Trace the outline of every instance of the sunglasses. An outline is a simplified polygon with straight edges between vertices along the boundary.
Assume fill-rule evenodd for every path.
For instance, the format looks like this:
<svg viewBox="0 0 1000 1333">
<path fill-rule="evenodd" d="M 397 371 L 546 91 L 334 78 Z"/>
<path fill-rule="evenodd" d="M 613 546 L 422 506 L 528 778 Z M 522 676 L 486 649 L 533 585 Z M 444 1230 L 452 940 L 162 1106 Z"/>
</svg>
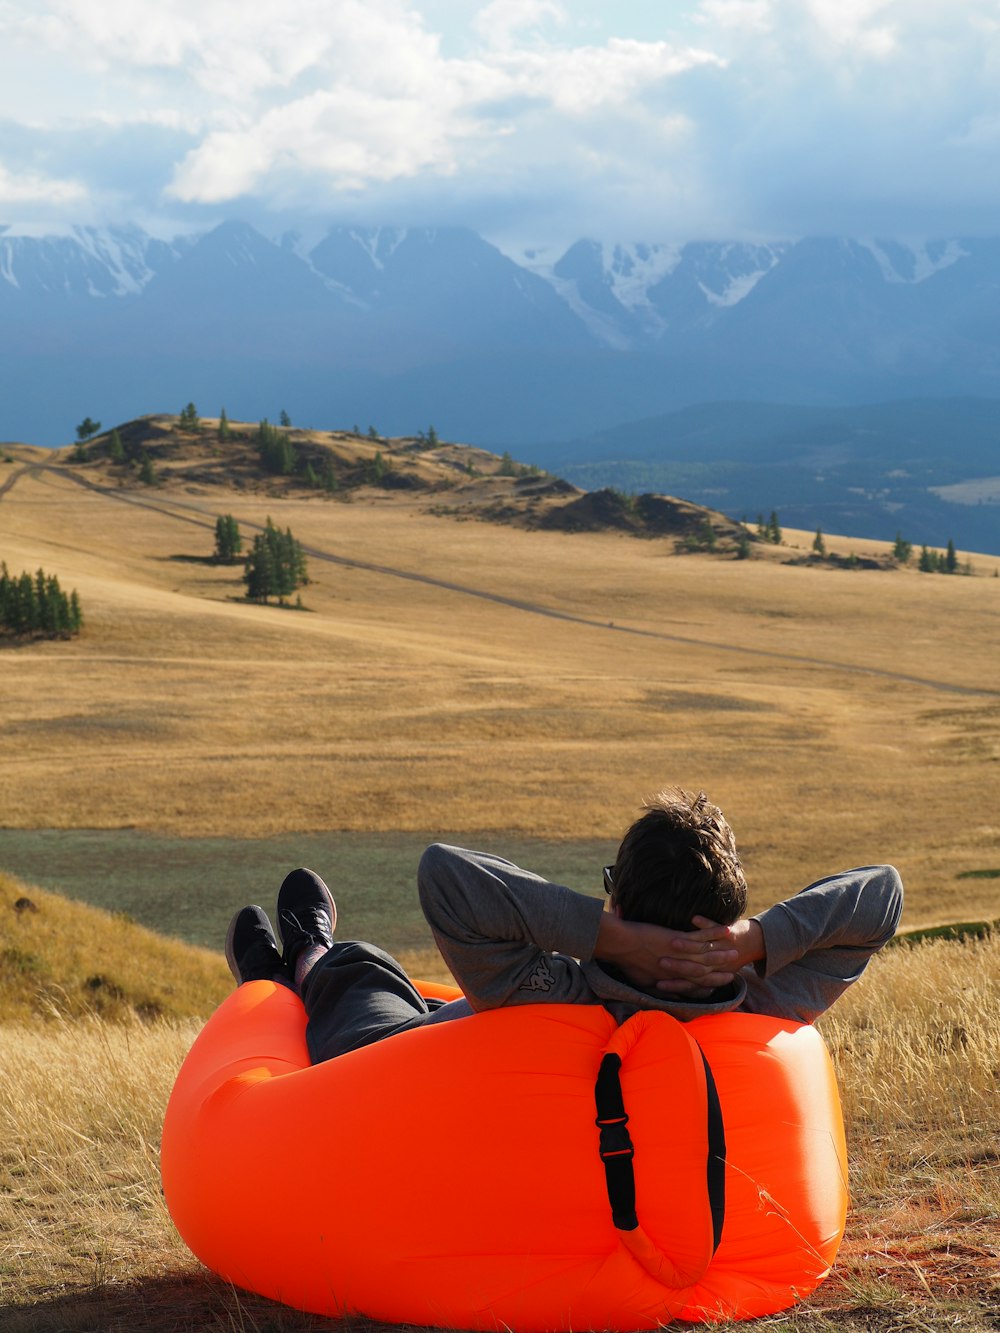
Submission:
<svg viewBox="0 0 1000 1333">
<path fill-rule="evenodd" d="M 605 893 L 609 895 L 613 894 L 614 885 L 613 881 L 614 865 L 607 865 L 603 867 L 603 881 Z"/>
</svg>

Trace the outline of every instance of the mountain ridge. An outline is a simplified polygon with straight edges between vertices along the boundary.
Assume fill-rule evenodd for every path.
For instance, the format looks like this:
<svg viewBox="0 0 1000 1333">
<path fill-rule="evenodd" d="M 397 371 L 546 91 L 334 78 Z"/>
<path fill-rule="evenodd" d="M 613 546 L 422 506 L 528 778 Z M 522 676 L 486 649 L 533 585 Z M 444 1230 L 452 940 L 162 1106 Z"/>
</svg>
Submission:
<svg viewBox="0 0 1000 1333">
<path fill-rule="evenodd" d="M 905 396 L 915 384 L 929 397 L 964 392 L 1000 396 L 1000 317 L 988 295 L 1000 285 L 1000 241 L 948 239 L 933 243 L 812 237 L 768 243 L 605 244 L 583 238 L 559 255 L 505 253 L 468 228 L 331 227 L 318 243 L 297 242 L 288 232 L 274 241 L 246 222 L 227 220 L 199 235 L 160 240 L 135 227 L 78 227 L 65 236 L 33 236 L 0 229 L 0 350 L 16 360 L 55 345 L 92 363 L 127 350 L 132 371 L 157 364 L 182 375 L 186 353 L 225 372 L 222 394 L 235 401 L 233 356 L 247 356 L 292 380 L 302 362 L 331 372 L 368 369 L 375 379 L 359 386 L 359 396 L 413 397 L 405 378 L 416 365 L 430 375 L 445 412 L 457 417 L 452 433 L 491 442 L 546 439 L 531 417 L 563 420 L 565 436 L 622 418 L 612 398 L 632 380 L 641 389 L 642 411 L 669 411 L 693 402 L 733 398 L 836 404 Z M 470 358 L 484 381 L 498 355 L 515 358 L 493 375 L 493 391 L 527 351 L 551 379 L 556 400 L 549 408 L 538 390 L 523 400 L 482 401 L 473 412 L 455 382 L 457 362 Z M 586 378 L 595 363 L 600 393 L 581 408 L 599 419 L 585 423 L 558 371 L 567 361 Z M 304 412 L 316 416 L 324 393 L 314 371 Z M 274 336 L 274 328 L 298 331 L 289 343 Z"/>
<path fill-rule="evenodd" d="M 980 237 L 919 241 L 810 237 L 763 242 L 609 243 L 580 239 L 561 253 L 505 253 L 468 228 L 331 226 L 323 236 L 269 238 L 245 221 L 228 220 L 200 235 L 163 240 L 134 227 L 78 228 L 60 237 L 0 233 L 0 436 L 63 445 L 82 415 L 127 421 L 161 402 L 227 403 L 257 421 L 287 407 L 298 422 L 374 421 L 385 435 L 403 436 L 430 420 L 449 436 L 544 463 L 554 445 L 579 444 L 603 430 L 619 437 L 615 464 L 641 462 L 629 449 L 635 423 L 713 404 L 717 425 L 733 404 L 786 404 L 803 414 L 897 404 L 895 434 L 906 436 L 914 412 L 909 400 L 1000 402 L 1000 240 Z M 921 533 L 937 545 L 953 534 L 966 546 L 981 547 L 992 516 L 922 495 Z M 965 412 L 942 428 L 941 454 L 966 459 L 976 432 Z M 720 490 L 733 517 L 755 509 L 760 488 L 730 472 Z M 799 515 L 831 528 L 840 523 L 843 494 L 813 492 Z M 792 468 L 772 496 L 775 505 L 793 505 L 806 473 Z M 927 485 L 969 485 L 1000 470 L 980 467 L 941 475 Z M 686 465 L 706 466 L 706 440 L 689 438 Z M 780 440 L 764 437 L 755 447 L 764 470 Z M 597 481 L 631 489 L 664 489 L 664 482 Z M 939 528 L 949 517 L 971 526 L 971 534 Z"/>
</svg>

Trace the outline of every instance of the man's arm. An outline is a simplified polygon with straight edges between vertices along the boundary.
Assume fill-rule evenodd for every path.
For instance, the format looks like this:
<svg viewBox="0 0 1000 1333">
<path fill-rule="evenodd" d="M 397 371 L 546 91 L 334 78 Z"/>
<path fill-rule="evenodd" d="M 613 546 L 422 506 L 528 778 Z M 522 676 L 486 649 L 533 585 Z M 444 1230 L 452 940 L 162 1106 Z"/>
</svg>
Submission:
<svg viewBox="0 0 1000 1333">
<path fill-rule="evenodd" d="M 811 1023 L 861 976 L 872 956 L 895 934 L 903 904 L 903 887 L 898 872 L 891 866 L 868 866 L 824 878 L 734 928 L 740 932 L 735 941 L 741 965 L 754 964 L 744 972 L 748 985 L 746 1009 Z"/>
<path fill-rule="evenodd" d="M 600 900 L 547 881 L 497 856 L 436 844 L 426 850 L 418 867 L 418 887 L 423 910 L 442 956 L 475 1010 L 542 1001 L 593 1002 L 593 994 L 575 960 L 597 959 L 618 965 L 633 985 L 652 987 L 664 977 L 696 979 L 700 984 L 723 985 L 732 975 L 714 969 L 734 967 L 735 951 L 725 948 L 726 928 L 717 926 L 694 932 L 673 932 L 654 925 L 624 921 L 605 912 Z"/>
</svg>

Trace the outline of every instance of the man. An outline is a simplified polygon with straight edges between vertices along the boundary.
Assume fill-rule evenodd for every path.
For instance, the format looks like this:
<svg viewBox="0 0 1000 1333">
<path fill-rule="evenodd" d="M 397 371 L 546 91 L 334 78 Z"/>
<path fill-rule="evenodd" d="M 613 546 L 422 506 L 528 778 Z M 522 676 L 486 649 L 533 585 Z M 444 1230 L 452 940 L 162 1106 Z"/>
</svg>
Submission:
<svg viewBox="0 0 1000 1333">
<path fill-rule="evenodd" d="M 895 933 L 902 906 L 902 882 L 892 866 L 869 866 L 828 877 L 749 919 L 744 917 L 747 889 L 732 831 L 720 810 L 705 797 L 670 788 L 651 800 L 622 840 L 614 866 L 604 870 L 609 910 L 598 900 L 547 881 L 496 856 L 437 844 L 426 849 L 418 868 L 420 901 L 438 947 L 466 998 L 441 1006 L 423 999 L 396 960 L 372 944 L 335 940 L 336 908 L 328 888 L 314 872 L 299 868 L 285 878 L 278 895 L 277 920 L 284 948 L 280 956 L 269 921 L 259 907 L 241 908 L 230 925 L 225 953 L 237 982 L 275 977 L 298 990 L 308 1015 L 307 1041 L 314 1064 L 414 1027 L 501 1006 L 543 1002 L 603 1004 L 620 1023 L 639 1009 L 659 1009 L 682 1020 L 738 1009 L 811 1023 L 861 976 L 869 960 Z"/>
</svg>

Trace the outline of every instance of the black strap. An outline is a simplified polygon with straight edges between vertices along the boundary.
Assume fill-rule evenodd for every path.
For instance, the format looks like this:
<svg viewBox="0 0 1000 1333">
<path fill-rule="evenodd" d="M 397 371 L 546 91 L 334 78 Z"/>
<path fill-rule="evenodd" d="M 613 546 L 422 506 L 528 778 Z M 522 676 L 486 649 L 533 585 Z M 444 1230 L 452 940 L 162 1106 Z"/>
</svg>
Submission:
<svg viewBox="0 0 1000 1333">
<path fill-rule="evenodd" d="M 596 1123 L 600 1131 L 599 1154 L 604 1165 L 607 1191 L 614 1225 L 619 1230 L 635 1230 L 638 1226 L 635 1204 L 634 1148 L 627 1126 L 629 1117 L 625 1109 L 620 1078 L 621 1059 L 616 1053 L 603 1056 L 595 1086 Z M 706 1076 L 708 1148 L 706 1182 L 713 1227 L 713 1254 L 720 1244 L 725 1216 L 725 1178 L 726 1146 L 724 1124 L 719 1097 L 713 1074 L 704 1054 L 700 1051 Z"/>
<path fill-rule="evenodd" d="M 621 1061 L 617 1054 L 609 1053 L 603 1057 L 595 1086 L 596 1123 L 600 1131 L 599 1153 L 605 1168 L 607 1190 L 615 1227 L 620 1230 L 635 1230 L 638 1226 L 635 1205 L 635 1184 L 633 1166 L 634 1148 L 627 1128 L 628 1116 L 625 1111 L 619 1073 Z"/>
<path fill-rule="evenodd" d="M 713 1254 L 720 1244 L 725 1216 L 725 1186 L 726 1144 L 724 1123 L 719 1095 L 711 1068 L 702 1051 L 701 1053 L 706 1078 L 708 1145 L 707 1174 L 707 1188 L 713 1224 Z"/>
</svg>

